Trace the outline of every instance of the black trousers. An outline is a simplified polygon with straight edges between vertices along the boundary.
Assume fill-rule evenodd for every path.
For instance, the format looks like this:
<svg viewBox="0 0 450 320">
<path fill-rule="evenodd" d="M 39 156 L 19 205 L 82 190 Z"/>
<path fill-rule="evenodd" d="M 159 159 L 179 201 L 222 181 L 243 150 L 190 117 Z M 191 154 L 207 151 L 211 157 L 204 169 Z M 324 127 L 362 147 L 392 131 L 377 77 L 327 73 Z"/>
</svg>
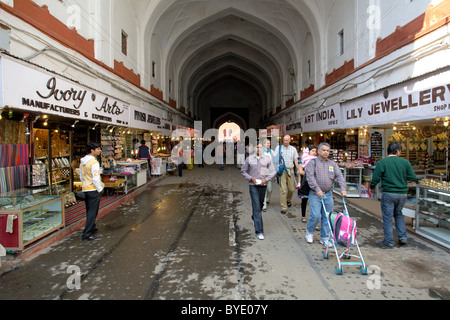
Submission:
<svg viewBox="0 0 450 320">
<path fill-rule="evenodd" d="M 254 223 L 255 233 L 259 234 L 264 232 L 262 214 L 262 209 L 264 202 L 266 190 L 266 186 L 249 185 L 249 190 L 251 199 L 252 207 L 252 219 Z"/>
<path fill-rule="evenodd" d="M 86 217 L 86 222 L 85 227 L 82 234 L 82 240 L 92 235 L 95 228 L 95 221 L 98 214 L 101 195 L 97 190 L 93 191 L 85 192 Z"/>
</svg>

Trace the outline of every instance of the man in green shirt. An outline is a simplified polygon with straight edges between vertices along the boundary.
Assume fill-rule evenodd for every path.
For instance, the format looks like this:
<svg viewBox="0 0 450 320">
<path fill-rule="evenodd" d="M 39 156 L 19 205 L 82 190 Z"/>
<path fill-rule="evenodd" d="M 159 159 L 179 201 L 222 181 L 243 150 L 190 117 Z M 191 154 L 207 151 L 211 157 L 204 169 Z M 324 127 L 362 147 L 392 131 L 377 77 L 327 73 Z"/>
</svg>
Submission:
<svg viewBox="0 0 450 320">
<path fill-rule="evenodd" d="M 407 236 L 405 224 L 402 212 L 403 207 L 406 202 L 408 189 L 407 185 L 407 181 L 415 180 L 416 176 L 409 162 L 405 159 L 399 157 L 402 149 L 401 143 L 393 142 L 388 145 L 388 157 L 381 160 L 376 166 L 370 186 L 372 195 L 376 186 L 381 180 L 382 184 L 381 188 L 383 192 L 381 202 L 384 236 L 384 240 L 376 242 L 378 246 L 384 249 L 392 249 L 394 244 L 393 235 L 393 225 L 392 220 L 394 217 L 396 230 L 398 234 L 399 244 L 403 245 L 407 243 Z"/>
</svg>

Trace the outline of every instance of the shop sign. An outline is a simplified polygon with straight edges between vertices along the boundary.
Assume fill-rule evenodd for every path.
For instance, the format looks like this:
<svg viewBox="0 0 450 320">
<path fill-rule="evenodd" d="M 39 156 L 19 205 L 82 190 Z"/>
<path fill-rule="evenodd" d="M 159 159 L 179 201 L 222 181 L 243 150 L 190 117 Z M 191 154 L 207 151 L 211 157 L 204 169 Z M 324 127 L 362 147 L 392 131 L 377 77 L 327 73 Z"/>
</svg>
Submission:
<svg viewBox="0 0 450 320">
<path fill-rule="evenodd" d="M 312 132 L 324 130 L 337 129 L 342 128 L 342 124 L 340 108 L 340 104 L 336 104 L 326 108 L 320 109 L 311 113 L 305 114 L 302 118 L 302 124 L 303 132 Z"/>
<path fill-rule="evenodd" d="M 4 55 L 1 57 L 2 65 L 2 71 L 3 81 L 2 85 L 3 101 L 3 105 L 21 109 L 33 112 L 37 112 L 82 120 L 87 120 L 106 123 L 121 126 L 128 126 L 129 110 L 128 104 L 106 95 L 100 93 L 77 84 L 64 78 L 19 61 L 14 61 L 9 57 Z"/>
<path fill-rule="evenodd" d="M 385 124 L 397 122 L 411 121 L 425 119 L 430 119 L 440 117 L 450 116 L 450 72 L 445 72 L 438 75 L 423 80 L 410 82 L 407 84 L 399 85 L 384 91 L 384 97 L 381 91 L 342 105 L 345 119 L 345 126 L 348 128 L 369 125 Z"/>
<path fill-rule="evenodd" d="M 162 121 L 161 117 L 153 114 L 147 110 L 130 104 L 130 118 L 129 123 L 130 127 L 139 129 L 148 130 L 157 130 L 161 127 Z"/>
<path fill-rule="evenodd" d="M 289 134 L 298 134 L 302 133 L 302 122 L 300 121 L 297 121 L 286 124 L 286 133 Z"/>
<path fill-rule="evenodd" d="M 164 135 L 168 135 L 170 136 L 172 132 L 171 129 L 171 123 L 164 120 L 163 120 L 161 124 L 162 125 L 158 127 L 158 130 Z"/>
</svg>

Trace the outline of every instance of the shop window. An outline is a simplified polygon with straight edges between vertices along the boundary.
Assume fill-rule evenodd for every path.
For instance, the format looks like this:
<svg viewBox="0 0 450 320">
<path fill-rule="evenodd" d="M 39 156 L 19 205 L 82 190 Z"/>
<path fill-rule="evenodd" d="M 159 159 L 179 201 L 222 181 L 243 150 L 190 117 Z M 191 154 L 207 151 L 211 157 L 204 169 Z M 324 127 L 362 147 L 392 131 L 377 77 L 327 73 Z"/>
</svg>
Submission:
<svg viewBox="0 0 450 320">
<path fill-rule="evenodd" d="M 344 53 L 344 30 L 342 29 L 338 34 L 338 41 L 339 55 L 343 55 Z"/>
<path fill-rule="evenodd" d="M 127 48 L 128 36 L 122 29 L 121 39 L 122 53 L 125 55 L 127 55 Z"/>
<path fill-rule="evenodd" d="M 311 79 L 311 60 L 308 60 L 307 63 L 307 78 L 308 80 Z"/>
</svg>

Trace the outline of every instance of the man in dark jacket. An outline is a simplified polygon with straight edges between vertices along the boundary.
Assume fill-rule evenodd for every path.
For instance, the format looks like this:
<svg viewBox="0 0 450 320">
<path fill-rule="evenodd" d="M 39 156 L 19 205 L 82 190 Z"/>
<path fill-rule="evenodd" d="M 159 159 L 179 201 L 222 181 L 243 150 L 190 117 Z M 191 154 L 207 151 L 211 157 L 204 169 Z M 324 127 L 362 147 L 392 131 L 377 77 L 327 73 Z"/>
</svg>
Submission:
<svg viewBox="0 0 450 320">
<path fill-rule="evenodd" d="M 143 160 L 147 160 L 148 164 L 148 177 L 150 180 L 151 176 L 151 154 L 149 148 L 144 144 L 146 143 L 145 140 L 143 140 L 141 141 L 141 145 L 138 149 L 138 152 L 137 159 Z"/>
</svg>

